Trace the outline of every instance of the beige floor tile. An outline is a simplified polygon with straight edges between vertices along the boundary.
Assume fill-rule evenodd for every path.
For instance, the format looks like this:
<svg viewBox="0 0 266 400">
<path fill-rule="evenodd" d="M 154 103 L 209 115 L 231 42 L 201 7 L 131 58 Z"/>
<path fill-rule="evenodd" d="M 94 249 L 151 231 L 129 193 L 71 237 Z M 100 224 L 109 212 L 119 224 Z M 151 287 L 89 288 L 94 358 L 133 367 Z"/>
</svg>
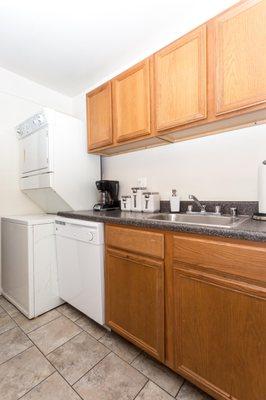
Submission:
<svg viewBox="0 0 266 400">
<path fill-rule="evenodd" d="M 129 365 L 114 354 L 111 353 L 98 364 L 79 381 L 74 386 L 75 390 L 79 393 L 84 400 L 129 400 L 134 399 L 137 394 L 145 384 L 147 381 L 145 377 Z"/>
<path fill-rule="evenodd" d="M 78 319 L 82 317 L 83 315 L 81 312 L 70 305 L 66 303 L 57 308 L 58 311 L 74 322 Z"/>
<path fill-rule="evenodd" d="M 94 366 L 108 354 L 110 350 L 84 332 L 82 332 L 66 343 L 51 353 L 47 357 L 56 368 L 64 377 L 68 382 L 72 385 Z"/>
<path fill-rule="evenodd" d="M 62 316 L 54 320 L 32 332 L 28 334 L 30 338 L 45 355 L 46 355 L 57 348 L 76 335 L 81 332 L 80 328 L 64 316 Z"/>
<path fill-rule="evenodd" d="M 147 355 L 143 353 L 135 359 L 132 364 L 135 368 L 141 372 L 151 380 L 166 391 L 173 396 L 176 396 L 177 392 L 185 380 L 181 377 L 162 364 L 161 364 Z"/>
<path fill-rule="evenodd" d="M 54 372 L 54 369 L 51 365 L 39 351 L 36 347 L 32 347 L 8 361 L 0 366 L 0 400 L 17 400 L 27 392 Z"/>
<path fill-rule="evenodd" d="M 27 349 L 32 346 L 32 343 L 28 338 L 20 329 L 16 327 L 0 335 L 0 364 L 1 364 L 6 361 Z"/>
<path fill-rule="evenodd" d="M 175 399 L 155 384 L 153 382 L 149 381 L 145 387 L 144 387 L 136 398 L 136 400 L 172 400 Z"/>
<path fill-rule="evenodd" d="M 52 310 L 35 318 L 31 319 L 29 319 L 21 313 L 19 312 L 18 312 L 12 316 L 16 322 L 26 334 L 33 331 L 53 320 L 61 316 L 59 312 L 55 310 Z"/>
<path fill-rule="evenodd" d="M 15 323 L 8 314 L 5 311 L 0 313 L 0 334 L 1 334 L 15 327 L 16 325 Z"/>
<path fill-rule="evenodd" d="M 79 319 L 76 322 L 78 325 L 92 336 L 98 340 L 108 331 L 103 327 L 91 319 L 85 316 L 84 316 Z"/>
<path fill-rule="evenodd" d="M 60 375 L 56 372 L 41 383 L 20 399 L 23 400 L 80 400 L 80 398 L 77 394 L 64 380 Z"/>
<path fill-rule="evenodd" d="M 120 336 L 113 332 L 107 332 L 100 340 L 101 344 L 102 343 L 111 350 L 127 362 L 130 363 L 136 358 L 138 354 L 140 354 L 141 350 L 136 347 L 132 344 Z"/>
<path fill-rule="evenodd" d="M 185 382 L 185 383 L 180 390 L 176 398 L 176 399 L 181 400 L 212 400 L 213 398 L 209 396 L 205 393 L 188 382 Z"/>
<path fill-rule="evenodd" d="M 0 306 L 11 316 L 12 316 L 18 312 L 18 309 L 6 299 L 2 296 L 0 296 Z"/>
</svg>

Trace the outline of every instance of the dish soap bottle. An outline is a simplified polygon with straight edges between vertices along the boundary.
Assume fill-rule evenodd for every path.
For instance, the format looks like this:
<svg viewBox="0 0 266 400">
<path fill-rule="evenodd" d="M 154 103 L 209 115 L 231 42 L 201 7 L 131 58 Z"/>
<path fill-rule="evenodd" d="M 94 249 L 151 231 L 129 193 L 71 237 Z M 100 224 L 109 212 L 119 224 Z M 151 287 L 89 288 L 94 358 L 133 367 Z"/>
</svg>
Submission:
<svg viewBox="0 0 266 400">
<path fill-rule="evenodd" d="M 177 193 L 176 189 L 172 189 L 172 193 L 170 197 L 170 208 L 171 212 L 179 212 L 180 210 L 180 198 L 177 194 Z"/>
</svg>

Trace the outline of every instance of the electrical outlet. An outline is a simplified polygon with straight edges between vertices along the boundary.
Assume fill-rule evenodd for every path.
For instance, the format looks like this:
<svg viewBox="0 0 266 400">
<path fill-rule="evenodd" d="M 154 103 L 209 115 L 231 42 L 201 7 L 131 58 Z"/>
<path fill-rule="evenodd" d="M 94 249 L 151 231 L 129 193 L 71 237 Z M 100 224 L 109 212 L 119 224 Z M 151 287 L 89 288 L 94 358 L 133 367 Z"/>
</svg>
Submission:
<svg viewBox="0 0 266 400">
<path fill-rule="evenodd" d="M 137 186 L 140 187 L 145 187 L 146 189 L 147 185 L 147 178 L 145 177 L 141 177 L 137 179 Z"/>
</svg>

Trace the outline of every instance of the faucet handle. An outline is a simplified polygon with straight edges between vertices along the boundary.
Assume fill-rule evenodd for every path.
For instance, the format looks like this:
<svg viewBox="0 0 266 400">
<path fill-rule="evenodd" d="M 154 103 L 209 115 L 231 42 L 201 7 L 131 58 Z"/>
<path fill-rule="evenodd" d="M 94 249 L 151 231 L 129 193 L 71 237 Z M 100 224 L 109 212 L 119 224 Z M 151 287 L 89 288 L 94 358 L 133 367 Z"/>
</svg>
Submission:
<svg viewBox="0 0 266 400">
<path fill-rule="evenodd" d="M 192 213 L 193 211 L 193 205 L 191 204 L 189 205 L 188 205 L 187 209 L 187 213 Z"/>
<path fill-rule="evenodd" d="M 232 217 L 236 217 L 237 215 L 237 207 L 232 207 L 231 206 L 230 211 Z"/>
<path fill-rule="evenodd" d="M 215 214 L 221 215 L 221 206 L 220 205 L 216 205 L 215 208 Z"/>
<path fill-rule="evenodd" d="M 203 204 L 201 206 L 201 211 L 199 212 L 204 213 L 206 212 L 206 206 L 207 205 Z"/>
</svg>

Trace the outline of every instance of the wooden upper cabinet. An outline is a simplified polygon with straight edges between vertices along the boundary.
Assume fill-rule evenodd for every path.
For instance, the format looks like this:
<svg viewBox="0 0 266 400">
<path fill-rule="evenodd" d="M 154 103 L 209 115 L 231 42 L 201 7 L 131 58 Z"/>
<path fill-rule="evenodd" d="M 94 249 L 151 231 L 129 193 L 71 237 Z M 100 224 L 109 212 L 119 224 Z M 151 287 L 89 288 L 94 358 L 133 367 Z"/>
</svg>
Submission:
<svg viewBox="0 0 266 400">
<path fill-rule="evenodd" d="M 138 149 L 207 135 L 241 127 L 256 122 L 264 122 L 266 112 L 266 0 L 241 0 L 239 3 L 137 64 L 87 95 L 88 125 L 88 149 L 95 153 L 106 155 L 116 154 Z"/>
<path fill-rule="evenodd" d="M 157 130 L 161 131 L 179 126 L 187 123 L 206 118 L 207 114 L 207 87 L 206 76 L 207 72 L 206 59 L 206 25 L 203 25 L 155 54 L 155 96 L 156 108 Z"/>
<path fill-rule="evenodd" d="M 146 59 L 113 79 L 112 83 L 113 95 L 113 111 L 114 133 L 117 142 L 120 142 L 151 134 L 151 87 L 150 83 L 151 59 Z"/>
<path fill-rule="evenodd" d="M 238 6 L 234 7 L 216 18 L 215 25 L 216 36 L 215 40 L 216 52 L 216 115 L 238 110 L 265 102 L 266 98 L 266 4 L 266 0 L 251 0 L 243 3 Z"/>
<path fill-rule="evenodd" d="M 99 148 L 110 145 L 113 141 L 112 132 L 112 109 L 111 86 L 111 82 L 107 82 L 107 83 L 87 94 L 87 114 L 88 144 L 89 150 Z"/>
</svg>

